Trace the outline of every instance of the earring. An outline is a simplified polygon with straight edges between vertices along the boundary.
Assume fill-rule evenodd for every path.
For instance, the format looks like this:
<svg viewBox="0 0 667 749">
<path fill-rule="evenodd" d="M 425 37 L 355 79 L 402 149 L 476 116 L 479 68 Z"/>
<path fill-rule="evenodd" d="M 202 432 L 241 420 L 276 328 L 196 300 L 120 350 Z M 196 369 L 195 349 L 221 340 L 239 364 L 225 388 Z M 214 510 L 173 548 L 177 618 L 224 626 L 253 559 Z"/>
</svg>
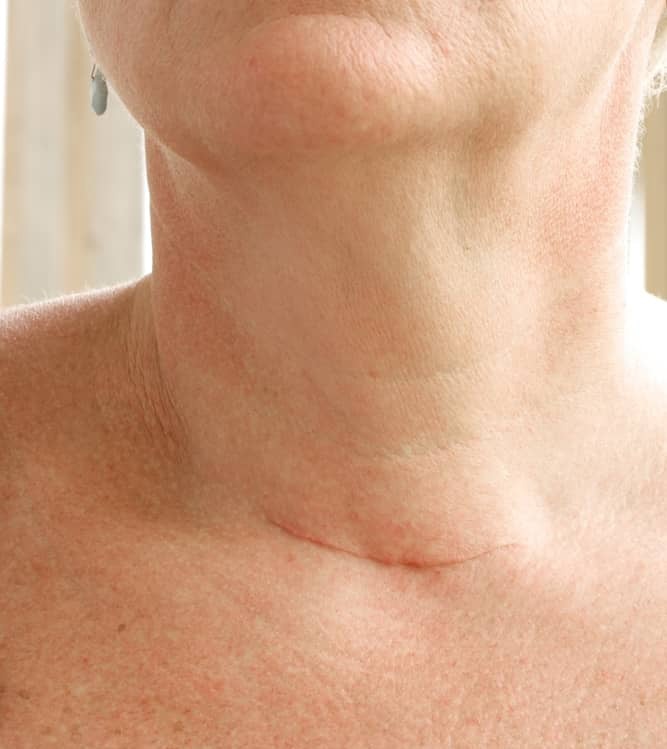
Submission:
<svg viewBox="0 0 667 749">
<path fill-rule="evenodd" d="M 92 105 L 93 109 L 98 116 L 102 115 L 107 111 L 108 93 L 108 88 L 105 77 L 101 70 L 95 64 L 91 73 L 91 89 Z"/>
</svg>

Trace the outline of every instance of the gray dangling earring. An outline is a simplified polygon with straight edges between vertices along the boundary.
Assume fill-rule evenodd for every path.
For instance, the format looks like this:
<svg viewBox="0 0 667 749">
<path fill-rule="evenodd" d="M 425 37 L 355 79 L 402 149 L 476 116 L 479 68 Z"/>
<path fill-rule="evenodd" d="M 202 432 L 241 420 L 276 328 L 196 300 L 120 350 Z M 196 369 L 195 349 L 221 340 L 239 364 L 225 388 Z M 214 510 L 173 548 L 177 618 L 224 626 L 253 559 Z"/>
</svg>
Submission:
<svg viewBox="0 0 667 749">
<path fill-rule="evenodd" d="M 95 64 L 91 73 L 91 89 L 92 105 L 93 109 L 98 116 L 102 115 L 107 111 L 108 93 L 108 88 L 105 77 L 101 70 Z"/>
</svg>

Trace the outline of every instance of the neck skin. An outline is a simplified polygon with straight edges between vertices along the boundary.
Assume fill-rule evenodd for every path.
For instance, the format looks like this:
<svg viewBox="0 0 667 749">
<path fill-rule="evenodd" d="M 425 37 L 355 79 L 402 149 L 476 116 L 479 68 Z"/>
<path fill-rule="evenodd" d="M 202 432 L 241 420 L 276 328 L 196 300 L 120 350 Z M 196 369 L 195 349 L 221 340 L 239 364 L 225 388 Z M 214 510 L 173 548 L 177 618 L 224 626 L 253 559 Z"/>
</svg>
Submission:
<svg viewBox="0 0 667 749">
<path fill-rule="evenodd" d="M 640 106 L 639 69 L 620 62 L 593 99 L 574 112 L 546 112 L 521 126 L 513 120 L 511 136 L 495 141 L 488 125 L 474 138 L 443 134 L 443 142 L 415 138 L 390 148 L 353 147 L 352 134 L 338 150 L 327 134 L 326 148 L 295 159 L 293 152 L 206 172 L 146 135 L 146 155 L 151 198 L 154 269 L 136 288 L 135 327 L 159 420 L 187 470 L 190 502 L 213 528 L 243 499 L 245 510 L 299 538 L 382 563 L 424 567 L 457 563 L 503 548 L 544 550 L 563 523 L 574 524 L 582 497 L 593 493 L 601 478 L 608 404 L 619 402 L 630 365 L 626 335 L 632 299 L 625 282 L 626 235 Z"/>
</svg>

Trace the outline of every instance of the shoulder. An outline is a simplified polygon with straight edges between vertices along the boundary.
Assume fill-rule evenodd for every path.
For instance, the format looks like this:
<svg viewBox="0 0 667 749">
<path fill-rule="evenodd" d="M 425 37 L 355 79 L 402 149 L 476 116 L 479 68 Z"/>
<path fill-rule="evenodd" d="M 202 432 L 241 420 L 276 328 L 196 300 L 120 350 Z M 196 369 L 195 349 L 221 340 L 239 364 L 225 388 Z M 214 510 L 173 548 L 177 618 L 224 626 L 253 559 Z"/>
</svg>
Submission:
<svg viewBox="0 0 667 749">
<path fill-rule="evenodd" d="M 667 301 L 645 292 L 639 296 L 633 313 L 628 320 L 626 354 L 633 363 L 631 369 L 625 371 L 629 381 L 629 414 L 618 413 L 615 422 L 618 432 L 623 432 L 625 453 L 619 452 L 619 458 L 624 454 L 627 461 L 625 471 L 637 472 L 643 480 L 642 486 L 647 496 L 656 500 L 656 508 L 663 514 L 667 524 Z M 619 459 L 619 470 L 624 467 Z"/>
<path fill-rule="evenodd" d="M 628 346 L 632 348 L 634 365 L 632 371 L 632 407 L 637 426 L 634 436 L 643 444 L 646 455 L 653 460 L 654 476 L 660 480 L 656 488 L 667 498 L 667 432 L 667 301 L 645 292 L 638 304 L 630 322 L 627 334 Z"/>
<path fill-rule="evenodd" d="M 667 560 L 665 541 L 667 534 L 667 345 L 667 302 L 645 292 L 637 301 L 626 331 L 626 367 L 621 369 L 623 400 L 610 402 L 608 416 L 599 424 L 599 450 L 606 466 L 599 484 L 602 510 L 595 525 L 596 539 L 601 545 L 604 561 L 595 567 L 605 575 L 619 566 L 643 571 L 631 583 L 661 602 L 661 622 L 667 622 Z"/>
<path fill-rule="evenodd" d="M 47 454 L 56 454 L 83 420 L 92 418 L 96 410 L 96 387 L 99 376 L 102 350 L 108 351 L 112 341 L 117 337 L 124 303 L 131 289 L 130 283 L 116 287 L 86 292 L 0 310 L 0 466 L 5 477 L 13 475 L 26 460 L 32 466 L 43 464 Z"/>
<path fill-rule="evenodd" d="M 644 372 L 667 394 L 667 301 L 647 292 L 638 296 L 637 302 L 634 306 L 635 311 L 629 322 L 628 338 L 633 342 Z"/>
</svg>

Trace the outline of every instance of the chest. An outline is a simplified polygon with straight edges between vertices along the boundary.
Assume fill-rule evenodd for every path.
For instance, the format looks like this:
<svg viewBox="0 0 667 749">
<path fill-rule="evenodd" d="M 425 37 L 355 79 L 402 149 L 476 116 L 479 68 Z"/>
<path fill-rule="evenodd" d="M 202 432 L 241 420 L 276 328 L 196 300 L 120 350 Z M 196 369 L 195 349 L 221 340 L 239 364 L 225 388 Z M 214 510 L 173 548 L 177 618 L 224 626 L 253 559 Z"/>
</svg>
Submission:
<svg viewBox="0 0 667 749">
<path fill-rule="evenodd" d="M 632 588 L 632 577 L 610 576 L 605 587 L 595 587 L 584 573 L 576 577 L 559 570 L 538 579 L 513 580 L 474 566 L 439 580 L 401 572 L 382 574 L 318 552 L 300 553 L 271 539 L 250 533 L 222 543 L 164 528 L 158 533 L 97 521 L 65 539 L 57 525 L 39 535 L 41 543 L 14 558 L 1 583 L 5 607 L 0 613 L 0 747 L 169 747 L 252 748 L 359 747 L 375 749 L 470 747 L 660 747 L 667 732 L 667 648 L 661 633 L 667 620 L 663 598 L 643 586 Z"/>
</svg>

